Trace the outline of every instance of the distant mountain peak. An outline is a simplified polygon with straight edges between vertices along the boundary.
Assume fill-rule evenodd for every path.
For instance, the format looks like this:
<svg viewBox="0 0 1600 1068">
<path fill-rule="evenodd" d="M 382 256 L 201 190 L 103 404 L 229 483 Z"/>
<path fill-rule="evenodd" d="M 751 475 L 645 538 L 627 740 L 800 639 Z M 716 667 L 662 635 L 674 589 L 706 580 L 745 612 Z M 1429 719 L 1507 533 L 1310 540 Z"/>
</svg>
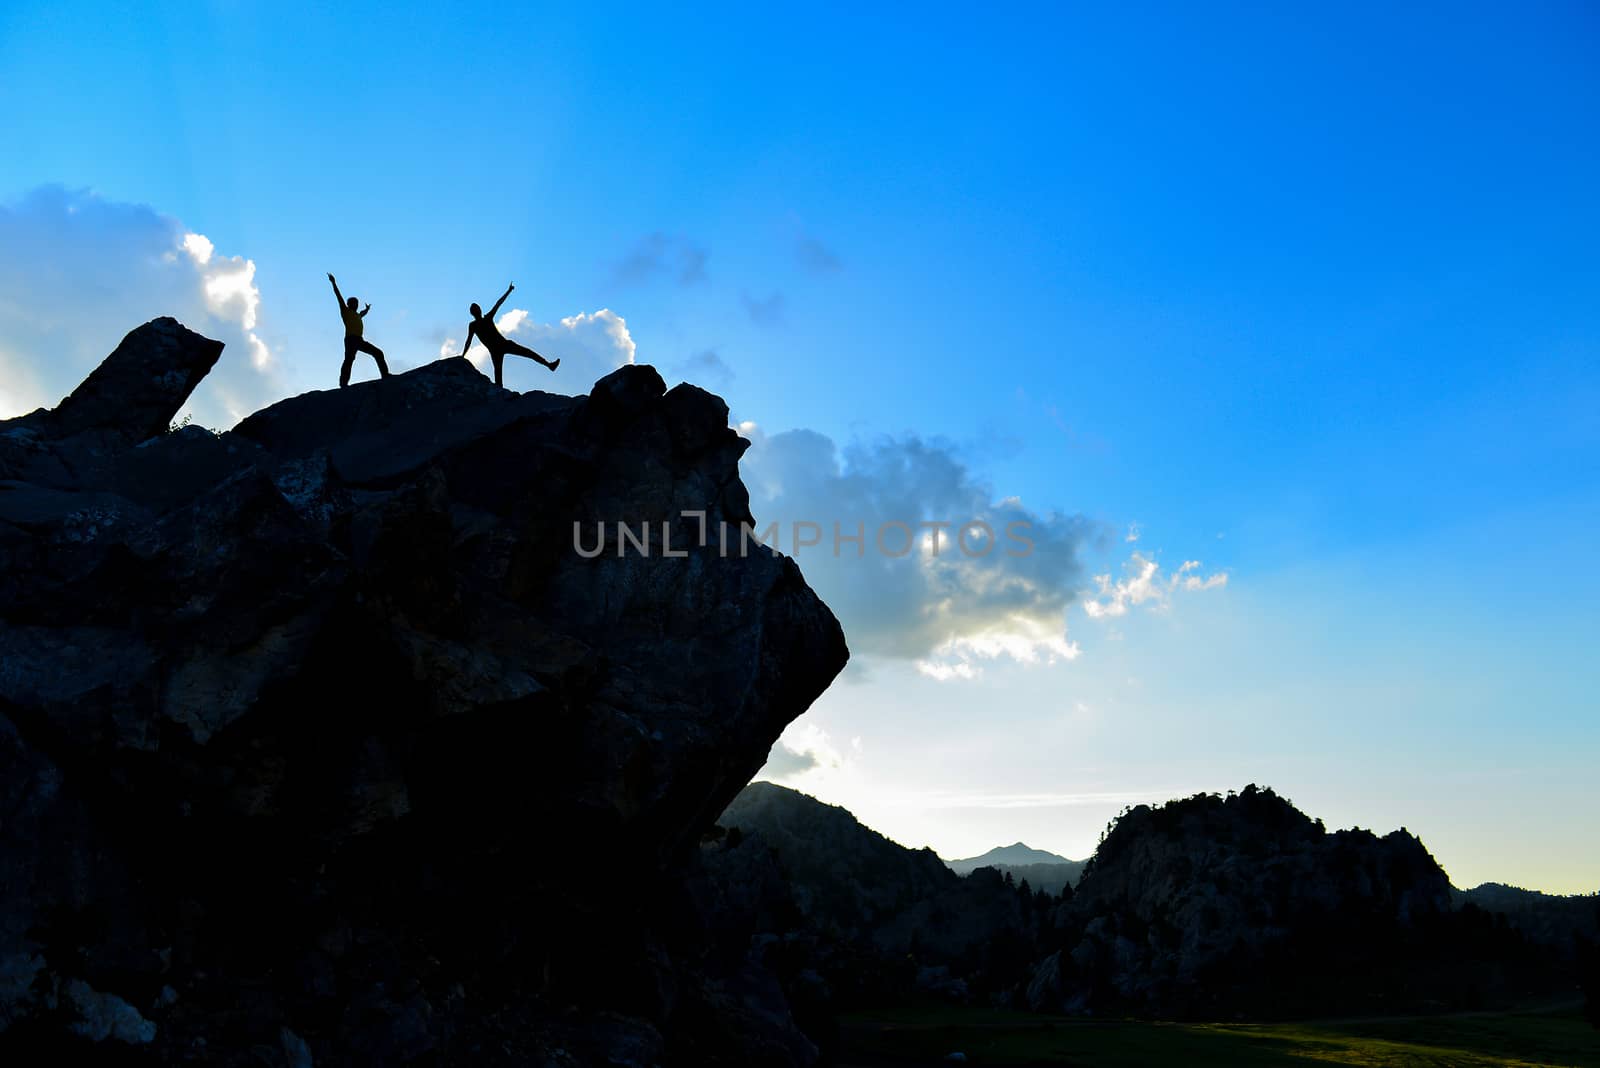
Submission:
<svg viewBox="0 0 1600 1068">
<path fill-rule="evenodd" d="M 965 874 L 979 867 L 991 866 L 998 867 L 1013 867 L 1040 864 L 1073 864 L 1077 863 L 1063 856 L 1030 847 L 1019 840 L 1011 845 L 994 848 L 979 856 L 945 861 L 951 868 L 961 874 Z"/>
</svg>

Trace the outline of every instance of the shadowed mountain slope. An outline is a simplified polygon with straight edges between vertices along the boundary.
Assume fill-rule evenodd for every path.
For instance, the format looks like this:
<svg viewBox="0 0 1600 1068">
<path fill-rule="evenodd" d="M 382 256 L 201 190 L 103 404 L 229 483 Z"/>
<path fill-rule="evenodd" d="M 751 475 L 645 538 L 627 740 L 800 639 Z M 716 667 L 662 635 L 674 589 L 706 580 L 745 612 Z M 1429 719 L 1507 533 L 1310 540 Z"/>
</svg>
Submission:
<svg viewBox="0 0 1600 1068">
<path fill-rule="evenodd" d="M 848 811 L 779 785 L 757 782 L 744 789 L 718 820 L 723 827 L 737 828 L 744 837 L 735 850 L 725 850 L 712 865 L 712 873 L 726 879 L 747 878 L 730 858 L 749 853 L 751 845 L 770 851 L 809 937 L 834 951 L 821 953 L 816 968 L 837 986 L 865 987 L 858 977 L 872 972 L 877 990 L 857 989 L 860 997 L 887 997 L 916 988 L 958 998 L 1005 989 L 1020 981 L 1038 950 L 1038 934 L 1055 902 L 1044 895 L 1020 891 L 993 869 L 981 869 L 966 878 L 955 874 L 930 849 L 910 850 L 861 825 Z M 841 962 L 839 948 L 850 952 Z"/>
</svg>

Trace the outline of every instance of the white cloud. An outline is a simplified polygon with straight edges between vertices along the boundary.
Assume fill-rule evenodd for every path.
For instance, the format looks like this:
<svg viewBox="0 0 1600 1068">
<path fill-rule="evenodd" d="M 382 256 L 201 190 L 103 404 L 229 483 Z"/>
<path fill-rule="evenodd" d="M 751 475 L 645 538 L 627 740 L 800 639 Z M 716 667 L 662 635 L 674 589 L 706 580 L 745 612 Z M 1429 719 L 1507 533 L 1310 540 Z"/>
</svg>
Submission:
<svg viewBox="0 0 1600 1068">
<path fill-rule="evenodd" d="M 255 284 L 256 263 L 242 257 L 214 257 L 214 243 L 199 233 L 188 233 L 183 236 L 182 246 L 201 272 L 203 290 L 209 311 L 219 318 L 236 322 L 245 331 L 252 366 L 259 371 L 268 371 L 272 366 L 272 355 L 267 345 L 255 332 L 261 300 L 259 290 Z"/>
<path fill-rule="evenodd" d="M 1203 577 L 1196 573 L 1200 566 L 1200 562 L 1191 560 L 1183 563 L 1174 578 L 1181 579 L 1181 588 L 1187 591 L 1200 591 L 1225 586 L 1229 580 L 1226 572 L 1219 572 Z"/>
<path fill-rule="evenodd" d="M 917 663 L 919 672 L 941 681 L 957 678 L 974 679 L 981 677 L 981 662 L 1005 658 L 1024 665 L 1076 660 L 1082 654 L 1078 643 L 1067 638 L 1064 625 L 1057 619 L 1020 612 L 1006 617 L 982 630 L 945 641 Z"/>
<path fill-rule="evenodd" d="M 260 331 L 262 298 L 255 281 L 255 263 L 245 257 L 219 255 L 213 240 L 146 206 L 107 200 L 87 191 L 50 186 L 34 190 L 16 202 L 0 206 L 0 382 L 0 417 L 10 417 L 41 406 L 54 406 L 109 354 L 126 333 L 151 319 L 167 314 L 227 346 L 217 366 L 198 388 L 184 412 L 203 425 L 224 428 L 285 393 L 272 349 Z"/>
<path fill-rule="evenodd" d="M 1144 604 L 1157 611 L 1166 611 L 1170 606 L 1172 594 L 1179 591 L 1197 592 L 1226 586 L 1228 579 L 1227 572 L 1217 572 L 1204 577 L 1199 573 L 1200 561 L 1188 560 L 1168 576 L 1162 576 L 1159 562 L 1136 551 L 1124 565 L 1124 577 L 1115 580 L 1109 573 L 1095 576 L 1096 595 L 1084 601 L 1084 609 L 1089 618 L 1106 619 L 1124 616 L 1133 608 Z"/>
<path fill-rule="evenodd" d="M 1024 663 L 1048 663 L 1076 658 L 1079 649 L 1066 635 L 1065 610 L 1085 578 L 1078 553 L 1098 528 L 1084 517 L 1034 512 L 1014 498 L 998 499 L 947 446 L 912 436 L 838 448 L 828 437 L 805 429 L 768 436 L 748 421 L 738 428 L 753 444 L 740 465 L 759 531 L 777 521 L 782 548 L 795 556 L 811 585 L 839 617 L 856 654 L 913 661 L 924 675 L 944 681 L 977 678 L 985 661 L 1002 658 Z M 817 524 L 823 544 L 797 548 L 789 534 L 796 522 Z M 996 537 L 991 549 L 979 527 L 967 528 L 969 553 L 961 551 L 959 528 L 968 523 L 985 523 Z M 1031 542 L 1031 552 L 1005 536 L 1011 523 Z M 896 557 L 907 542 L 907 527 L 921 530 L 912 550 Z M 936 542 L 930 521 L 952 524 Z M 862 533 L 864 545 L 843 540 Z"/>
<path fill-rule="evenodd" d="M 772 781 L 788 778 L 793 779 L 815 770 L 833 770 L 843 767 L 848 760 L 833 744 L 827 732 L 809 722 L 797 721 L 790 724 L 770 751 L 768 760 L 756 777 Z M 851 741 L 852 754 L 859 755 L 862 743 L 858 737 Z"/>
<path fill-rule="evenodd" d="M 608 309 L 565 317 L 553 324 L 536 322 L 526 309 L 514 308 L 503 313 L 495 322 L 503 335 L 523 343 L 548 359 L 562 360 L 556 376 L 532 361 L 516 355 L 506 358 L 505 377 L 508 388 L 528 388 L 577 394 L 587 393 L 595 381 L 621 366 L 635 362 L 636 347 L 623 317 Z M 454 357 L 461 353 L 462 338 L 446 337 L 439 350 L 440 358 Z M 488 352 L 475 342 L 467 358 L 481 369 L 489 367 Z"/>
<path fill-rule="evenodd" d="M 959 679 L 970 681 L 981 677 L 981 670 L 969 659 L 952 658 L 948 659 L 931 657 L 917 662 L 917 669 L 921 674 L 940 682 L 946 682 Z"/>
<path fill-rule="evenodd" d="M 909 660 L 923 676 L 949 684 L 979 679 L 990 662 L 1045 665 L 1077 660 L 1083 651 L 1068 633 L 1066 607 L 1080 598 L 1089 617 L 1102 620 L 1122 616 L 1138 606 L 1167 611 L 1174 595 L 1224 587 L 1227 573 L 1204 574 L 1198 561 L 1188 561 L 1167 575 L 1154 558 L 1135 551 L 1119 580 L 1108 574 L 1089 577 L 1080 559 L 1087 545 L 1111 539 L 1115 534 L 1082 516 L 1032 511 L 1017 498 L 998 499 L 947 445 L 910 435 L 841 447 L 824 435 L 806 429 L 770 435 L 748 420 L 736 428 L 753 443 L 740 464 L 759 535 L 777 524 L 777 547 L 798 560 L 808 581 L 839 618 L 858 657 Z M 1013 524 L 1022 524 L 1028 551 L 1004 537 Z M 985 524 L 995 535 L 995 550 L 983 553 L 986 537 L 973 523 Z M 1124 540 L 1140 536 L 1135 523 Z M 940 532 L 928 524 L 950 524 Z"/>
<path fill-rule="evenodd" d="M 188 253 L 194 261 L 202 265 L 206 264 L 210 259 L 214 251 L 214 244 L 202 234 L 190 233 L 184 236 L 180 244 L 182 249 Z"/>
</svg>

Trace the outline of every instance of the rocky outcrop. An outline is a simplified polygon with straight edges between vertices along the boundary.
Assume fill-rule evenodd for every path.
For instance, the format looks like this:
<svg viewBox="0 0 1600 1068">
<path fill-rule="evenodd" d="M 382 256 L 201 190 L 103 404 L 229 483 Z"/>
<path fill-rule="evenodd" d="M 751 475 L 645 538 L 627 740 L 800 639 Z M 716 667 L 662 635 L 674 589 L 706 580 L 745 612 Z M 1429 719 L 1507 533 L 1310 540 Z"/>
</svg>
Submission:
<svg viewBox="0 0 1600 1068">
<path fill-rule="evenodd" d="M 1275 794 L 1252 785 L 1234 795 L 1203 794 L 1155 807 L 1139 805 L 1120 816 L 1090 861 L 1070 901 L 1060 907 L 1056 919 L 1060 949 L 1041 962 L 1029 984 L 1028 999 L 1035 1009 L 1110 1007 L 1179 1015 L 1267 1010 L 1276 1005 L 1302 1012 L 1319 1011 L 1325 991 L 1376 960 L 1408 967 L 1429 956 L 1424 944 L 1450 910 L 1449 880 L 1418 839 L 1401 829 L 1381 837 L 1364 830 L 1328 831 Z M 1369 975 L 1352 988 L 1366 994 L 1377 983 Z M 1301 1001 L 1287 1000 L 1302 989 Z"/>
<path fill-rule="evenodd" d="M 223 343 L 205 338 L 183 327 L 173 318 L 159 318 L 134 331 L 55 409 L 42 409 L 5 423 L 0 446 L 0 476 L 7 478 L 29 477 L 33 481 L 78 483 L 95 480 L 96 472 L 77 468 L 57 469 L 28 463 L 50 457 L 61 460 L 115 457 L 117 451 L 165 433 L 178 409 L 216 363 L 224 349 Z M 17 447 L 30 442 L 38 447 L 30 449 Z"/>
<path fill-rule="evenodd" d="M 153 1063 L 652 1063 L 670 1056 L 682 1024 L 729 982 L 679 953 L 658 912 L 700 836 L 762 763 L 776 735 L 828 685 L 848 657 L 840 627 L 789 559 L 761 548 L 723 554 L 698 531 L 750 519 L 737 465 L 744 448 L 721 400 L 688 384 L 669 390 L 651 367 L 624 366 L 583 397 L 503 392 L 459 358 L 376 382 L 286 399 L 223 434 L 168 424 L 221 349 L 166 318 L 137 329 L 61 407 L 0 424 L 0 1043 L 36 1047 L 97 1041 L 144 1051 Z M 651 531 L 649 555 L 619 537 L 618 523 Z M 804 1042 L 791 1042 L 775 1063 L 804 1063 Z"/>
</svg>

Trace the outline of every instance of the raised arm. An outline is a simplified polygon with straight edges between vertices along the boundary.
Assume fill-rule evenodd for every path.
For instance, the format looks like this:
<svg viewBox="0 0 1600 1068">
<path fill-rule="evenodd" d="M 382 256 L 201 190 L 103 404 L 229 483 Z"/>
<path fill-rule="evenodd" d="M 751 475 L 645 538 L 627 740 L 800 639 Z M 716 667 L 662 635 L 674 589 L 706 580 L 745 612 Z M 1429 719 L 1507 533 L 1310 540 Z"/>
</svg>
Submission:
<svg viewBox="0 0 1600 1068">
<path fill-rule="evenodd" d="M 371 308 L 370 302 L 368 302 L 364 308 L 359 312 L 360 317 L 365 318 Z"/>
<path fill-rule="evenodd" d="M 475 323 L 469 325 L 463 350 L 460 356 L 465 357 L 474 339 L 475 329 Z"/>
<path fill-rule="evenodd" d="M 333 274 L 331 272 L 327 275 L 332 286 L 338 303 L 341 308 L 344 306 L 344 300 L 338 286 Z"/>
<path fill-rule="evenodd" d="M 514 283 L 511 283 L 505 293 L 499 298 L 487 314 L 486 318 L 493 320 L 499 309 L 514 289 Z"/>
</svg>

